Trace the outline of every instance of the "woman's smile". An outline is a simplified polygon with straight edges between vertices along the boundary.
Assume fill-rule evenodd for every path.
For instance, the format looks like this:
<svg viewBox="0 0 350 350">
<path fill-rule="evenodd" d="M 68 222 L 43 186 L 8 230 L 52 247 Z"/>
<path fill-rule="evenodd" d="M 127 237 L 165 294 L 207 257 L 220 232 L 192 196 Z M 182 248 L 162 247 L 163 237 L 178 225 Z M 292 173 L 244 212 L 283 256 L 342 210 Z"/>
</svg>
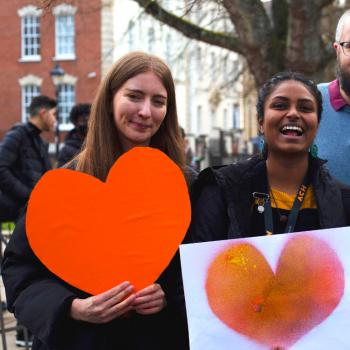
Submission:
<svg viewBox="0 0 350 350">
<path fill-rule="evenodd" d="M 302 83 L 290 80 L 289 81 L 281 82 L 269 96 L 266 100 L 264 107 L 264 118 L 259 120 L 260 131 L 264 135 L 269 151 L 286 152 L 288 153 L 301 152 L 306 154 L 315 137 L 318 126 L 317 107 L 315 98 Z"/>
</svg>

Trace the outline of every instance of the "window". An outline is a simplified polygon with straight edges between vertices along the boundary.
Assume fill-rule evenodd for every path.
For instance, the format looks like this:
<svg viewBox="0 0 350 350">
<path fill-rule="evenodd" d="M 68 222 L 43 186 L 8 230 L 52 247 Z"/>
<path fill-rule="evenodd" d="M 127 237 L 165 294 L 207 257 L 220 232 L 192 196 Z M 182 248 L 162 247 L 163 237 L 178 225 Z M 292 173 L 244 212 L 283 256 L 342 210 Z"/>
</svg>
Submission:
<svg viewBox="0 0 350 350">
<path fill-rule="evenodd" d="M 171 65 L 173 57 L 172 58 L 173 54 L 172 52 L 173 44 L 172 37 L 170 33 L 169 32 L 166 36 L 165 50 L 166 50 L 165 54 L 166 58 L 166 61 L 169 66 Z"/>
<path fill-rule="evenodd" d="M 211 56 L 211 80 L 214 81 L 215 81 L 216 77 L 216 60 L 215 53 L 212 52 L 210 58 Z"/>
<path fill-rule="evenodd" d="M 31 5 L 19 9 L 18 13 L 21 18 L 21 61 L 38 61 L 41 59 L 40 52 L 40 16 L 42 11 Z"/>
<path fill-rule="evenodd" d="M 240 129 L 240 109 L 239 104 L 234 104 L 233 107 L 233 128 L 236 129 Z"/>
<path fill-rule="evenodd" d="M 198 80 L 202 80 L 203 76 L 202 58 L 202 54 L 201 47 L 199 46 L 197 46 L 196 51 L 196 68 Z"/>
<path fill-rule="evenodd" d="M 153 50 L 153 46 L 155 41 L 155 33 L 153 28 L 149 28 L 148 33 L 148 51 L 150 54 Z"/>
<path fill-rule="evenodd" d="M 211 108 L 211 119 L 212 127 L 218 127 L 217 116 L 216 110 L 213 108 Z"/>
<path fill-rule="evenodd" d="M 69 15 L 62 16 L 57 16 L 56 19 L 56 57 L 64 58 L 75 57 L 74 33 L 74 20 L 73 16 Z"/>
<path fill-rule="evenodd" d="M 131 52 L 134 48 L 134 42 L 135 42 L 134 38 L 134 34 L 135 28 L 134 30 L 135 25 L 133 21 L 131 20 L 128 25 L 128 43 L 129 49 Z"/>
<path fill-rule="evenodd" d="M 64 130 L 68 128 L 70 128 L 70 124 L 69 115 L 72 108 L 75 104 L 75 86 L 71 84 L 63 83 L 64 84 L 60 84 L 58 90 L 59 94 L 58 99 L 58 104 L 59 108 L 58 113 L 60 128 L 60 129 Z"/>
<path fill-rule="evenodd" d="M 226 131 L 228 128 L 228 115 L 226 107 L 223 111 L 223 127 Z"/>
<path fill-rule="evenodd" d="M 26 122 L 28 120 L 29 116 L 29 106 L 31 102 L 34 97 L 40 95 L 40 87 L 37 85 L 26 85 L 22 87 L 22 122 Z"/>
<path fill-rule="evenodd" d="M 197 106 L 197 133 L 200 134 L 201 134 L 202 130 L 202 108 L 201 106 Z"/>
<path fill-rule="evenodd" d="M 222 71 L 223 81 L 227 81 L 226 80 L 228 76 L 227 70 L 228 62 L 228 58 L 226 55 L 223 59 L 222 66 Z"/>
<path fill-rule="evenodd" d="M 40 21 L 39 17 L 29 16 L 23 16 L 22 19 L 22 58 L 40 58 Z"/>
<path fill-rule="evenodd" d="M 53 13 L 56 17 L 55 22 L 55 39 L 56 59 L 75 59 L 75 24 L 74 17 L 76 10 L 76 8 L 70 5 L 65 4 L 61 4 L 54 8 Z"/>
<path fill-rule="evenodd" d="M 28 75 L 18 80 L 21 87 L 21 107 L 22 112 L 21 114 L 22 122 L 26 122 L 28 120 L 29 114 L 29 106 L 31 102 L 34 97 L 40 95 L 42 80 L 42 79 L 36 76 L 32 75 Z"/>
</svg>

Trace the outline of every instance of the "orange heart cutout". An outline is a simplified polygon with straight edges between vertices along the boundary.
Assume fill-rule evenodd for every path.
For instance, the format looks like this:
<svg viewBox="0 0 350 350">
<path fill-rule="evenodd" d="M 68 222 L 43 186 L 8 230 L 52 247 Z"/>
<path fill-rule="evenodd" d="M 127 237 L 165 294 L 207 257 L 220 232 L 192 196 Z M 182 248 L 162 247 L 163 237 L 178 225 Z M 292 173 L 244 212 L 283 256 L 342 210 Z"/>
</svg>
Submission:
<svg viewBox="0 0 350 350">
<path fill-rule="evenodd" d="M 216 316 L 229 327 L 239 333 L 263 345 L 273 348 L 288 348 L 303 336 L 329 316 L 340 302 L 344 292 L 344 273 L 342 265 L 336 254 L 327 243 L 317 238 L 306 235 L 298 235 L 289 239 L 283 249 L 278 261 L 275 274 L 263 255 L 251 243 L 240 243 L 232 244 L 216 256 L 207 272 L 206 289 L 209 305 Z"/>
<path fill-rule="evenodd" d="M 124 281 L 129 281 L 139 290 L 155 282 L 175 254 L 186 233 L 190 220 L 190 204 L 186 182 L 181 169 L 161 151 L 145 147 L 137 147 L 122 155 L 112 167 L 105 182 L 83 173 L 66 169 L 52 170 L 45 174 L 33 190 L 27 209 L 26 228 L 29 243 L 35 254 L 48 269 L 68 283 L 91 294 L 97 294 L 107 290 Z"/>
</svg>

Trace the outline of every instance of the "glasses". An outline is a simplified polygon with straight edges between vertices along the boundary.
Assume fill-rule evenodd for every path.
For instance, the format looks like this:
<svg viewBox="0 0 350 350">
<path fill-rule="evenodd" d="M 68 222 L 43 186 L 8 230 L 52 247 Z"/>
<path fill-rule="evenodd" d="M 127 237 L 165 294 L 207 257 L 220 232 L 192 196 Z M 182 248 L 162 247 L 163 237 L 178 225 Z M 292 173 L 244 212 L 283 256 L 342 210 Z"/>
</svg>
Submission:
<svg viewBox="0 0 350 350">
<path fill-rule="evenodd" d="M 349 56 L 350 56 L 350 41 L 346 41 L 342 42 L 339 42 L 339 44 L 342 48 L 344 55 Z"/>
</svg>

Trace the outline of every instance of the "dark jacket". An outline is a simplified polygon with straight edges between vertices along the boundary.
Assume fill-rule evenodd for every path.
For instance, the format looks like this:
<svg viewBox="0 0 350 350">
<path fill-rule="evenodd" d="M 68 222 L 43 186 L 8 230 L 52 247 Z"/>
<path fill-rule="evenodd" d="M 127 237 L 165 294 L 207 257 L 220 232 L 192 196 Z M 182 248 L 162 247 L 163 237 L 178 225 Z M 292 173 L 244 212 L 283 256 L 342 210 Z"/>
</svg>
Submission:
<svg viewBox="0 0 350 350">
<path fill-rule="evenodd" d="M 47 145 L 40 136 L 41 131 L 37 127 L 30 123 L 24 124 L 17 124 L 7 132 L 0 146 L 0 191 L 8 197 L 10 202 L 19 209 L 20 207 L 24 206 L 28 199 L 32 190 L 37 182 L 45 172 L 51 169 L 48 153 L 48 149 Z"/>
<path fill-rule="evenodd" d="M 249 160 L 218 168 L 208 168 L 201 173 L 193 187 L 193 216 L 188 241 L 195 242 L 239 238 L 251 236 L 252 224 L 251 220 L 253 201 L 252 192 L 265 192 L 256 187 L 256 178 L 267 175 L 257 173 L 260 163 L 266 161 L 258 155 Z M 350 225 L 350 188 L 333 179 L 323 165 L 324 161 L 316 158 L 313 163 L 311 184 L 313 188 L 318 211 L 319 223 L 319 228 L 332 228 Z"/>
<path fill-rule="evenodd" d="M 64 145 L 60 151 L 58 157 L 58 167 L 60 167 L 67 163 L 71 160 L 77 155 L 81 148 L 84 140 L 79 133 L 78 133 L 76 129 L 72 129 L 67 135 L 64 142 Z"/>
<path fill-rule="evenodd" d="M 69 317 L 69 311 L 71 303 L 74 298 L 87 298 L 87 294 L 69 285 L 48 271 L 45 267 L 36 257 L 30 247 L 27 239 L 25 227 L 25 218 L 22 218 L 17 224 L 11 240 L 6 249 L 2 266 L 2 271 L 9 310 L 35 335 L 32 350 L 84 350 L 184 350 L 188 349 L 188 339 L 179 256 L 178 252 L 157 281 L 162 287 L 166 295 L 167 305 L 160 313 L 144 316 L 134 313 L 131 317 L 119 318 L 106 324 L 93 324 L 74 320 Z"/>
</svg>

